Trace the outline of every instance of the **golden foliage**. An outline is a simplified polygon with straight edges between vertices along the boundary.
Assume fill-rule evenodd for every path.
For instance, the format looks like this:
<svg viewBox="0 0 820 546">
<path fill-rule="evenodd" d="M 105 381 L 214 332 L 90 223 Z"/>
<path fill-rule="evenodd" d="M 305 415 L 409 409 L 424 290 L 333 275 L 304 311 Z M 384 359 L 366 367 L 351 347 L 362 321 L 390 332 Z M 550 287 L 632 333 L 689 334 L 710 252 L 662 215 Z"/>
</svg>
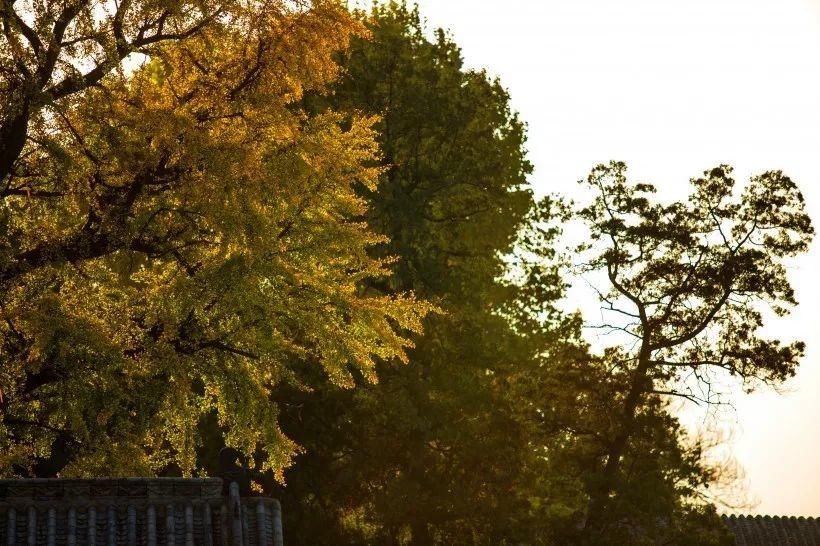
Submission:
<svg viewBox="0 0 820 546">
<path fill-rule="evenodd" d="M 112 74 L 95 87 L 48 106 L 8 185 L 29 190 L 5 196 L 0 205 L 1 360 L 2 415 L 10 454 L 26 446 L 26 456 L 47 457 L 53 438 L 67 432 L 75 454 L 67 473 L 150 473 L 173 462 L 188 474 L 196 469 L 197 424 L 203 415 L 215 410 L 227 444 L 252 455 L 260 445 L 265 455 L 262 465 L 280 475 L 298 448 L 280 431 L 271 392 L 281 381 L 302 381 L 292 367 L 296 361 L 321 366 L 335 383 L 352 385 L 352 368 L 375 382 L 375 360 L 406 360 L 407 331 L 418 332 L 429 306 L 409 296 L 383 297 L 363 294 L 362 280 L 386 275 L 388 260 L 371 258 L 367 249 L 384 240 L 361 220 L 367 208 L 355 188 L 375 188 L 380 172 L 371 119 L 332 112 L 311 116 L 299 104 L 306 91 L 322 91 L 339 71 L 331 56 L 363 30 L 337 2 L 318 1 L 300 8 L 252 4 L 232 7 L 232 16 L 216 22 L 185 40 L 166 43 L 129 74 Z M 0 461 L 8 474 L 11 455 Z"/>
</svg>

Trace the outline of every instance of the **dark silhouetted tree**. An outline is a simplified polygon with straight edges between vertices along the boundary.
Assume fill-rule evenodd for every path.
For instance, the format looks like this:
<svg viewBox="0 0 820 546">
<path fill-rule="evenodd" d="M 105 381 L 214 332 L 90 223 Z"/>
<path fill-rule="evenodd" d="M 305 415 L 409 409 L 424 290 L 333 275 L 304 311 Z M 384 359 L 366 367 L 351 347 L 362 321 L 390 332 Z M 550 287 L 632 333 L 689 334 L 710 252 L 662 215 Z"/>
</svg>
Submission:
<svg viewBox="0 0 820 546">
<path fill-rule="evenodd" d="M 588 258 L 581 267 L 588 273 L 599 272 L 608 286 L 599 292 L 605 314 L 604 329 L 621 334 L 625 343 L 606 352 L 603 359 L 612 381 L 620 383 L 609 403 L 613 414 L 605 435 L 602 465 L 591 480 L 587 530 L 590 537 L 611 536 L 613 529 L 630 525 L 618 508 L 633 490 L 638 490 L 626 461 L 634 458 L 649 409 L 670 396 L 710 404 L 721 402 L 721 374 L 740 377 L 749 388 L 758 382 L 777 383 L 793 375 L 805 348 L 802 342 L 786 344 L 760 336 L 766 306 L 777 315 L 785 315 L 796 300 L 787 278 L 785 260 L 806 250 L 814 231 L 795 182 L 776 170 L 753 177 L 740 193 L 736 191 L 731 168 L 725 165 L 705 172 L 703 177 L 691 180 L 692 191 L 688 201 L 665 203 L 655 199 L 653 185 L 628 183 L 622 162 L 596 167 L 584 184 L 596 194 L 590 205 L 578 212 L 589 228 L 589 243 L 579 248 Z M 653 448 L 659 448 L 662 435 L 650 434 L 656 441 Z"/>
<path fill-rule="evenodd" d="M 391 277 L 382 283 L 367 282 L 367 290 L 386 294 L 410 289 L 440 306 L 443 312 L 425 322 L 426 335 L 416 337 L 408 366 L 380 366 L 379 384 L 348 392 L 331 387 L 312 393 L 283 393 L 281 406 L 289 421 L 285 428 L 307 451 L 286 475 L 287 486 L 277 494 L 283 496 L 291 539 L 301 543 L 370 544 L 498 544 L 534 536 L 533 527 L 545 525 L 531 509 L 528 481 L 538 482 L 536 454 L 505 389 L 513 372 L 535 364 L 545 339 L 530 339 L 515 332 L 501 310 L 516 296 L 518 288 L 499 281 L 506 268 L 503 256 L 512 251 L 518 232 L 535 206 L 526 180 L 531 168 L 524 155 L 524 126 L 510 109 L 507 92 L 484 73 L 464 69 L 458 47 L 441 31 L 431 40 L 426 37 L 416 11 L 394 4 L 375 8 L 365 20 L 373 36 L 368 40 L 356 40 L 344 64 L 348 75 L 335 88 L 334 107 L 381 114 L 377 128 L 386 166 L 378 190 L 364 193 L 372 205 L 366 220 L 391 240 L 378 249 L 384 255 L 398 257 Z M 543 294 L 561 293 L 561 281 L 553 274 L 555 285 Z"/>
</svg>

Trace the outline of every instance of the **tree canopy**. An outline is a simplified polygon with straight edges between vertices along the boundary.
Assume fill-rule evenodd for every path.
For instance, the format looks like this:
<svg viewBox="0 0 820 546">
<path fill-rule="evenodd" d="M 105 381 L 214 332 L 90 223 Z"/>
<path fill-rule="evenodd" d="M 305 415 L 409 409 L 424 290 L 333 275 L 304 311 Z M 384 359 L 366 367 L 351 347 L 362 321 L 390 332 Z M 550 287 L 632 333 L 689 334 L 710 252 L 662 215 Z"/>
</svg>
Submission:
<svg viewBox="0 0 820 546">
<path fill-rule="evenodd" d="M 591 203 L 577 213 L 589 228 L 590 240 L 578 249 L 588 257 L 580 266 L 586 271 L 601 271 L 608 287 L 598 290 L 605 314 L 602 328 L 622 334 L 623 343 L 608 350 L 604 356 L 612 377 L 623 383 L 614 399 L 617 408 L 604 443 L 604 463 L 591 490 L 587 524 L 601 533 L 612 534 L 612 526 L 622 525 L 614 508 L 633 486 L 622 465 L 649 406 L 658 405 L 658 397 L 678 397 L 708 404 L 721 403 L 720 371 L 740 378 L 752 387 L 754 382 L 777 383 L 793 375 L 805 346 L 800 340 L 787 344 L 760 336 L 765 305 L 776 315 L 785 315 L 796 300 L 788 280 L 784 260 L 807 250 L 814 232 L 801 195 L 794 182 L 778 170 L 754 176 L 738 196 L 731 168 L 723 164 L 691 180 L 692 193 L 687 201 L 666 203 L 653 200 L 654 186 L 627 182 L 625 164 L 615 162 L 596 167 L 585 182 L 595 195 Z"/>
<path fill-rule="evenodd" d="M 196 469 L 197 424 L 201 415 L 215 410 L 227 443 L 251 454 L 262 445 L 262 465 L 278 474 L 288 464 L 297 446 L 280 432 L 270 392 L 281 381 L 296 381 L 288 367 L 291 360 L 309 359 L 338 384 L 350 383 L 351 368 L 372 380 L 376 360 L 406 359 L 406 330 L 419 331 L 427 306 L 408 294 L 373 295 L 358 290 L 362 280 L 387 275 L 389 259 L 370 256 L 367 249 L 384 240 L 361 220 L 367 205 L 354 189 L 376 186 L 380 170 L 371 119 L 327 112 L 314 116 L 298 105 L 304 92 L 323 89 L 338 73 L 332 56 L 363 28 L 335 1 L 307 5 L 233 6 L 235 17 L 219 17 L 180 38 L 152 49 L 149 58 L 131 72 L 111 72 L 86 90 L 41 104 L 21 153 L 0 184 L 0 311 L 3 472 L 26 468 L 59 450 L 63 474 L 146 474 L 173 464 L 186 474 Z M 179 26 L 159 7 L 154 34 Z M 63 40 L 79 40 L 87 30 L 79 29 Z"/>
<path fill-rule="evenodd" d="M 362 193 L 371 204 L 367 221 L 390 239 L 376 251 L 399 257 L 387 282 L 369 282 L 370 289 L 384 294 L 410 290 L 435 302 L 444 311 L 425 320 L 425 335 L 415 336 L 409 366 L 379 368 L 380 383 L 345 392 L 332 386 L 306 395 L 290 393 L 281 407 L 290 415 L 285 427 L 307 450 L 285 475 L 287 486 L 276 494 L 295 507 L 287 523 L 296 540 L 305 543 L 495 543 L 530 536 L 537 522 L 529 512 L 524 482 L 534 469 L 523 469 L 535 456 L 504 390 L 512 369 L 532 365 L 538 342 L 516 335 L 501 310 L 515 298 L 517 288 L 497 281 L 505 272 L 504 255 L 510 252 L 535 206 L 526 179 L 532 168 L 526 159 L 524 126 L 510 108 L 507 91 L 484 73 L 464 69 L 458 47 L 442 32 L 428 39 L 417 11 L 392 3 L 361 15 L 371 33 L 369 39 L 355 39 L 344 61 L 345 75 L 334 88 L 333 106 L 379 114 L 378 139 L 384 154 L 384 171 L 377 191 Z"/>
</svg>

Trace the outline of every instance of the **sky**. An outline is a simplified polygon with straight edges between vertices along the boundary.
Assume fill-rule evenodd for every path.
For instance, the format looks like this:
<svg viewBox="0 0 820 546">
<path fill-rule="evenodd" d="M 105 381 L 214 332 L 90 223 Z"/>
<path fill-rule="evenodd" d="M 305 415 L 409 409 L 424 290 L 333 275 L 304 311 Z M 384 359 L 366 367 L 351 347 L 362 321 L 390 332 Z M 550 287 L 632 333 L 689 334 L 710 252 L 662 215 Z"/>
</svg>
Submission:
<svg viewBox="0 0 820 546">
<path fill-rule="evenodd" d="M 810 215 L 820 226 L 820 0 L 419 0 L 420 10 L 430 26 L 450 29 L 470 68 L 485 68 L 510 90 L 513 106 L 529 126 L 528 154 L 536 169 L 531 181 L 538 192 L 578 196 L 578 182 L 595 164 L 615 159 L 627 162 L 632 178 L 656 184 L 662 197 L 686 198 L 689 179 L 720 163 L 733 164 L 738 181 L 766 170 L 781 169 L 798 183 L 805 197 Z M 767 326 L 766 335 L 807 340 L 807 354 L 796 377 L 778 393 L 768 390 L 748 395 L 736 392 L 735 409 L 720 413 L 721 425 L 732 432 L 728 445 L 745 471 L 746 491 L 757 507 L 743 510 L 762 514 L 820 516 L 820 331 L 820 289 L 815 277 L 820 270 L 820 242 L 790 266 L 790 276 L 801 304 L 790 316 Z M 683 418 L 694 427 L 705 418 L 689 408 Z M 579 293 L 579 308 L 587 305 Z"/>
</svg>

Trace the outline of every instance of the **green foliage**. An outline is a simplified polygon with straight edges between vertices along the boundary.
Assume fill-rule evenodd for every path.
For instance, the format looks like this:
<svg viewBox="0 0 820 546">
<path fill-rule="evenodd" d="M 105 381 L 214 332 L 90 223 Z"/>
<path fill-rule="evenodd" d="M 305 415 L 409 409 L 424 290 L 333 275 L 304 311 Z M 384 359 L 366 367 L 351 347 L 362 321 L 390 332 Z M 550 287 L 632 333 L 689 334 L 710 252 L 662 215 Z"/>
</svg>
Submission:
<svg viewBox="0 0 820 546">
<path fill-rule="evenodd" d="M 282 393 L 291 401 L 280 404 L 289 424 L 283 427 L 307 450 L 286 475 L 287 487 L 279 493 L 292 508 L 287 524 L 293 539 L 307 543 L 500 543 L 522 539 L 539 526 L 525 480 L 536 480 L 537 459 L 505 393 L 512 371 L 532 366 L 541 338 L 531 340 L 515 333 L 502 311 L 514 298 L 519 288 L 498 281 L 505 271 L 504 255 L 510 252 L 534 204 L 525 180 L 531 169 L 524 155 L 524 126 L 510 110 L 507 92 L 483 73 L 464 70 L 458 48 L 441 31 L 431 43 L 424 35 L 417 12 L 394 4 L 376 7 L 366 18 L 371 40 L 355 40 L 344 64 L 347 74 L 335 88 L 334 107 L 382 114 L 377 129 L 386 167 L 377 191 L 365 193 L 371 205 L 368 222 L 390 239 L 378 249 L 381 254 L 399 256 L 388 283 L 369 283 L 370 290 L 389 293 L 410 290 L 435 302 L 444 312 L 425 320 L 425 335 L 416 338 L 408 367 L 380 367 L 378 384 L 348 392 L 329 387 L 310 394 Z"/>
</svg>

